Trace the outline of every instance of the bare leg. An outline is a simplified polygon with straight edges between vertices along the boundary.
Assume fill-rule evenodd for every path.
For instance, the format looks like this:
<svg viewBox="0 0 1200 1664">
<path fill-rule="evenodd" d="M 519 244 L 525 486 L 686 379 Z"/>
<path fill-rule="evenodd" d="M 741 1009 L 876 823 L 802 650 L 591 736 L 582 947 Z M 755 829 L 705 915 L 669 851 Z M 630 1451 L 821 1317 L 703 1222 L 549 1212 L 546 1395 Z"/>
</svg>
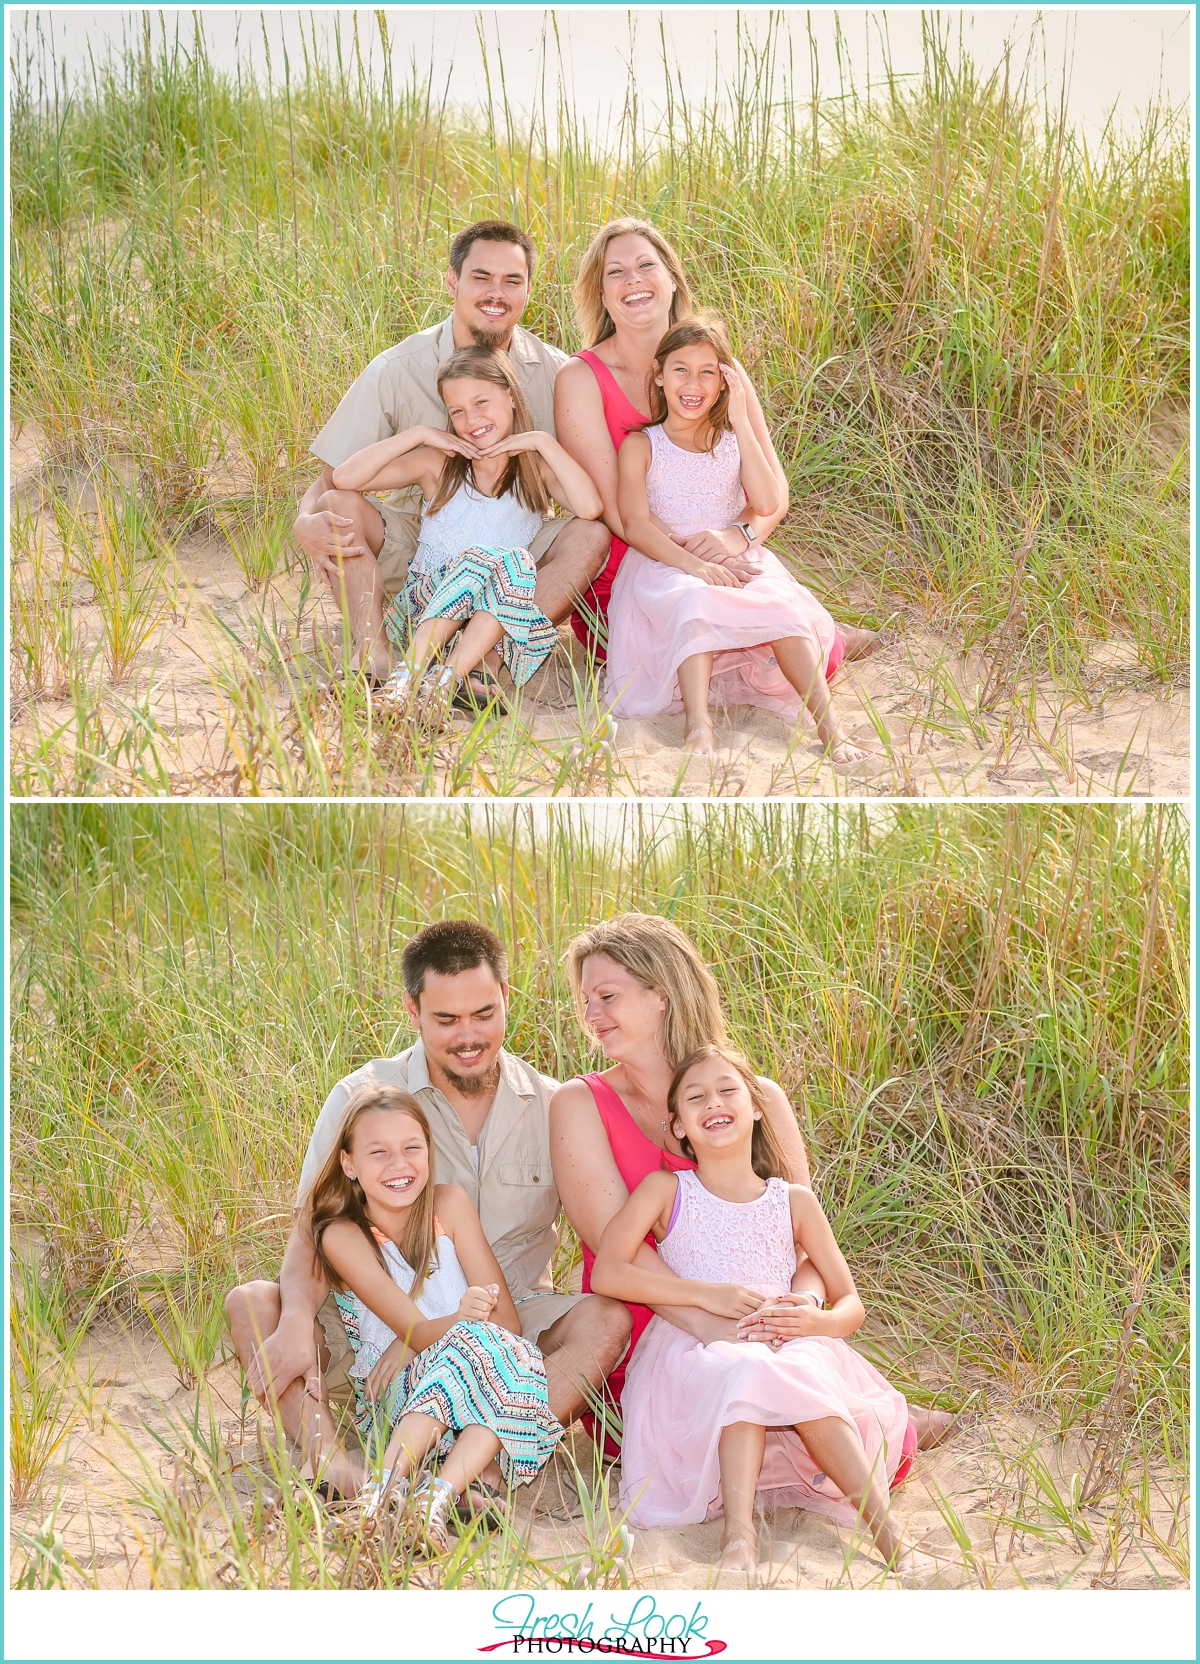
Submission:
<svg viewBox="0 0 1200 1664">
<path fill-rule="evenodd" d="M 321 1370 L 319 1392 L 307 1390 L 304 1378 L 296 1377 L 286 1384 L 274 1383 L 273 1405 L 288 1437 L 300 1446 L 306 1460 L 312 1462 L 313 1475 L 326 1479 L 342 1496 L 354 1496 L 363 1482 L 362 1470 L 334 1437 L 335 1416 L 329 1404 L 324 1373 L 330 1361 L 321 1324 L 314 1321 L 314 1339 Z M 279 1323 L 280 1303 L 278 1284 L 262 1281 L 236 1287 L 226 1298 L 225 1309 L 235 1347 L 244 1370 L 265 1339 L 272 1335 Z"/>
<path fill-rule="evenodd" d="M 882 632 L 847 626 L 839 626 L 839 631 L 845 646 L 845 662 L 852 662 L 867 658 L 887 644 L 887 640 Z"/>
<path fill-rule="evenodd" d="M 441 1437 L 446 1426 L 434 1418 L 421 1412 L 412 1412 L 402 1416 L 395 1428 L 383 1455 L 382 1465 L 385 1472 L 390 1470 L 395 1477 L 409 1477 Z"/>
<path fill-rule="evenodd" d="M 331 585 L 348 622 L 354 647 L 354 664 L 363 667 L 369 666 L 376 675 L 386 675 L 390 662 L 390 649 L 383 626 L 383 585 L 376 558 L 383 547 L 385 527 L 381 516 L 360 492 L 333 489 L 323 493 L 318 506 L 355 522 L 344 534 L 347 546 L 364 543 L 371 553 L 343 559 L 340 563 L 341 586 Z"/>
<path fill-rule="evenodd" d="M 550 1409 L 564 1426 L 590 1409 L 588 1393 L 595 1396 L 625 1350 L 631 1332 L 632 1316 L 624 1303 L 602 1296 L 590 1294 L 536 1338 L 544 1357 Z"/>
<path fill-rule="evenodd" d="M 806 637 L 788 637 L 770 643 L 780 667 L 787 679 L 800 695 L 816 725 L 819 739 L 827 748 L 833 763 L 850 763 L 861 759 L 865 753 L 846 739 L 831 698 L 818 651 Z"/>
<path fill-rule="evenodd" d="M 538 564 L 535 592 L 536 603 L 553 623 L 561 623 L 569 614 L 578 600 L 607 563 L 611 546 L 611 534 L 603 523 L 575 518 L 564 526 Z"/>
<path fill-rule="evenodd" d="M 448 617 L 434 617 L 419 624 L 413 634 L 405 657 L 412 668 L 414 675 L 418 676 L 430 658 L 462 628 L 461 621 Z"/>
<path fill-rule="evenodd" d="M 462 632 L 448 661 L 458 678 L 463 678 L 480 665 L 486 655 L 504 636 L 503 628 L 497 619 L 484 611 L 473 615 Z"/>
<path fill-rule="evenodd" d="M 709 694 L 714 654 L 705 652 L 692 655 L 680 663 L 676 673 L 684 706 L 685 722 L 684 749 L 696 755 L 709 755 L 715 750 L 713 725 L 709 711 Z"/>
<path fill-rule="evenodd" d="M 741 1422 L 728 1425 L 722 1432 L 718 1449 L 724 1526 L 721 1544 L 721 1570 L 753 1572 L 757 1564 L 755 1527 L 753 1521 L 753 1505 L 765 1448 L 765 1428 L 754 1423 Z"/>
<path fill-rule="evenodd" d="M 924 1450 L 936 1447 L 957 1432 L 958 1415 L 953 1412 L 919 1408 L 910 1404 L 909 1415 L 916 1428 L 918 1436 L 918 1449 Z"/>
<path fill-rule="evenodd" d="M 836 1416 L 796 1424 L 796 1430 L 813 1460 L 833 1481 L 855 1508 L 859 1510 L 883 1558 L 899 1571 L 913 1571 L 936 1563 L 913 1550 L 889 1520 L 890 1498 L 885 1475 L 878 1462 L 873 1471 L 856 1428 Z"/>
<path fill-rule="evenodd" d="M 500 1439 L 483 1425 L 472 1424 L 460 1432 L 450 1453 L 440 1465 L 440 1477 L 450 1483 L 458 1495 L 462 1495 L 470 1483 L 484 1475 L 495 1461 L 501 1448 Z"/>
</svg>

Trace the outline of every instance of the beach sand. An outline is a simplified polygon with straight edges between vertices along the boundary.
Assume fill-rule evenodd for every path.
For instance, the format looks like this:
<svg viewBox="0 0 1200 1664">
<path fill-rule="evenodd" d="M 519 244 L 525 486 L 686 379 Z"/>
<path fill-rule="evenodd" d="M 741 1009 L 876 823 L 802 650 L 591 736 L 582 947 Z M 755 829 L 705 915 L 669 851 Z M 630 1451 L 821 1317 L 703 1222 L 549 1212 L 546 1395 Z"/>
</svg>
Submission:
<svg viewBox="0 0 1200 1664">
<path fill-rule="evenodd" d="M 912 1540 L 940 1559 L 938 1569 L 906 1582 L 924 1587 L 1159 1588 L 1185 1585 L 1171 1558 L 1127 1514 L 1118 1532 L 1118 1564 L 1106 1553 L 1113 1498 L 1078 1512 L 1078 1536 L 1029 1481 L 1031 1455 L 1044 1461 L 1046 1475 L 1062 1497 L 1089 1465 L 1091 1446 L 1075 1435 L 1059 1441 L 993 1379 L 985 1384 L 982 1410 L 949 1444 L 917 1456 L 914 1472 L 896 1493 L 899 1516 Z M 66 1555 L 77 1560 L 87 1581 L 106 1588 L 153 1587 L 150 1562 L 162 1538 L 155 1516 L 138 1491 L 149 1480 L 188 1510 L 191 1479 L 163 1447 L 180 1448 L 179 1425 L 196 1413 L 197 1391 L 183 1387 L 162 1344 L 142 1319 L 131 1328 L 110 1322 L 92 1329 L 90 1359 L 76 1372 L 92 1381 L 93 1407 L 69 1438 L 62 1473 L 48 1472 L 40 1501 L 10 1509 L 10 1530 L 32 1534 L 54 1512 Z M 607 1463 L 611 1515 L 590 1534 L 573 1475 L 595 1473 L 595 1446 L 577 1425 L 538 1480 L 518 1493 L 517 1526 L 535 1559 L 575 1580 L 596 1548 L 611 1554 L 617 1525 L 616 1475 Z M 810 1589 L 896 1586 L 871 1546 L 819 1516 L 785 1509 L 763 1519 L 757 1587 Z M 721 1522 L 635 1533 L 626 1575 L 632 1587 L 665 1589 L 746 1588 L 747 1576 L 715 1570 Z M 214 1431 L 233 1461 L 256 1462 L 256 1405 L 244 1403 L 237 1366 L 226 1362 L 210 1370 L 206 1382 Z M 1167 1478 L 1149 1473 L 1150 1527 L 1163 1544 L 1174 1538 Z M 222 1566 L 222 1529 L 209 1514 L 206 1532 L 214 1574 Z M 925 1387 L 945 1387 L 948 1379 L 929 1361 L 917 1369 Z M 1000 1522 L 1014 1511 L 1021 1489 L 1027 1531 Z M 418 1573 L 423 1586 L 438 1586 L 437 1563 Z M 14 1578 L 27 1557 L 14 1537 Z M 619 1587 L 619 1568 L 598 1586 Z M 253 1485 L 244 1477 L 237 1486 L 249 1498 Z M 228 1569 L 214 1586 L 234 1586 Z M 211 1414 L 205 1406 L 199 1424 L 207 1431 Z M 67 1565 L 67 1586 L 81 1580 Z M 953 1396 L 966 1397 L 960 1380 Z"/>
<path fill-rule="evenodd" d="M 771 712 L 743 706 L 717 712 L 718 754 L 689 761 L 682 755 L 683 715 L 605 723 L 603 705 L 577 689 L 588 686 L 587 656 L 565 626 L 555 653 L 474 755 L 466 790 L 548 796 L 564 778 L 568 792 L 628 796 L 1186 797 L 1189 790 L 1190 689 L 1182 674 L 1164 683 L 1151 679 L 1132 641 L 1118 636 L 1091 645 L 1084 678 L 1056 689 L 1051 675 L 1016 670 L 1012 687 L 1002 677 L 1023 649 L 1014 636 L 966 653 L 915 604 L 853 587 L 838 597 L 842 612 L 891 619 L 892 644 L 865 661 L 842 667 L 831 686 L 847 732 L 873 753 L 857 764 L 837 769 L 824 760 L 806 714 L 792 730 Z M 280 743 L 296 762 L 303 743 L 285 678 L 272 678 L 254 644 L 270 637 L 295 685 L 312 689 L 323 751 L 336 768 L 340 697 L 328 667 L 339 660 L 340 618 L 327 588 L 309 585 L 299 569 L 276 576 L 260 593 L 251 591 L 225 537 L 211 522 L 198 525 L 176 545 L 177 600 L 156 626 L 125 683 L 105 689 L 88 745 L 112 750 L 110 788 L 118 794 L 137 790 L 120 735 L 152 736 L 172 795 L 274 794 L 284 789 L 269 744 L 244 715 L 247 689 L 265 698 L 278 716 Z M 49 736 L 64 761 L 77 743 L 75 710 L 68 698 L 31 697 L 14 667 L 11 724 L 17 791 L 45 792 L 28 760 Z M 14 487 L 28 508 L 38 505 L 49 481 L 35 430 L 25 429 L 13 446 Z M 471 719 L 455 715 L 441 736 L 447 764 L 427 783 L 400 776 L 370 788 L 375 792 L 443 791 L 466 742 Z M 818 594 L 828 599 L 837 591 L 818 554 L 793 537 L 790 558 Z M 75 616 L 90 655 L 101 635 L 89 583 L 77 578 Z M 51 516 L 42 515 L 43 548 L 50 581 L 63 560 Z M 29 563 L 13 564 L 14 589 L 30 588 Z M 515 761 L 514 724 L 532 741 Z M 341 783 L 345 792 L 364 789 L 353 777 Z M 571 768 L 584 750 L 591 765 Z"/>
</svg>

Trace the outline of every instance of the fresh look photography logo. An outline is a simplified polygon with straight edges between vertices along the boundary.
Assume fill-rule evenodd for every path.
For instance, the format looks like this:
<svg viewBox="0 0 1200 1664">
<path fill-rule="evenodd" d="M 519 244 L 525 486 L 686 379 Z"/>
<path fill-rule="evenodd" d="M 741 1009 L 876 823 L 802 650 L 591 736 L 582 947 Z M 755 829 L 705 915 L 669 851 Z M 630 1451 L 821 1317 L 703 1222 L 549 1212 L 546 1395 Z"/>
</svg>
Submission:
<svg viewBox="0 0 1200 1664">
<path fill-rule="evenodd" d="M 698 1601 L 690 1611 L 661 1608 L 653 1595 L 640 1595 L 626 1611 L 598 1612 L 593 1601 L 581 1611 L 556 1611 L 544 1605 L 532 1594 L 520 1593 L 504 1597 L 493 1606 L 492 1617 L 500 1638 L 478 1648 L 481 1653 L 502 1652 L 518 1656 L 587 1656 L 595 1654 L 625 1658 L 709 1658 L 727 1650 L 727 1642 L 707 1636 L 708 1618 Z"/>
</svg>

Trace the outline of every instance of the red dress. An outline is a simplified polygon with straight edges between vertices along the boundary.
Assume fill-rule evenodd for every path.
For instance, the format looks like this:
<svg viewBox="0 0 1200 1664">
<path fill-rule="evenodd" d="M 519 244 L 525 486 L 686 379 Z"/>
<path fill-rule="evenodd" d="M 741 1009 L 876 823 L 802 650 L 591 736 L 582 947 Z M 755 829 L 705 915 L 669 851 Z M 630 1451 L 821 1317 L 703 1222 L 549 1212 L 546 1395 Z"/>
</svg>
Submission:
<svg viewBox="0 0 1200 1664">
<path fill-rule="evenodd" d="M 621 1178 L 631 1194 L 648 1174 L 655 1171 L 695 1171 L 695 1164 L 681 1156 L 676 1156 L 655 1145 L 636 1124 L 617 1093 L 599 1073 L 580 1076 L 591 1090 Z M 633 1325 L 629 1345 L 624 1357 L 606 1379 L 606 1393 L 619 1409 L 626 1368 L 641 1337 L 654 1314 L 647 1306 L 626 1302 L 633 1317 Z M 591 1292 L 591 1276 L 595 1255 L 583 1244 L 584 1271 L 582 1284 L 584 1292 Z M 658 1250 L 651 1232 L 646 1238 L 647 1245 Z"/>
<path fill-rule="evenodd" d="M 595 375 L 601 391 L 605 421 L 615 451 L 619 452 L 623 440 L 629 433 L 645 426 L 648 419 L 632 405 L 620 388 L 608 366 L 592 351 L 584 350 L 575 355 L 587 363 Z M 609 599 L 616 574 L 628 545 L 614 535 L 611 542 L 609 561 L 582 598 L 581 605 L 607 623 Z M 602 661 L 606 657 L 603 645 L 594 638 L 586 617 L 578 610 L 572 613 L 571 624 L 576 637 Z"/>
</svg>

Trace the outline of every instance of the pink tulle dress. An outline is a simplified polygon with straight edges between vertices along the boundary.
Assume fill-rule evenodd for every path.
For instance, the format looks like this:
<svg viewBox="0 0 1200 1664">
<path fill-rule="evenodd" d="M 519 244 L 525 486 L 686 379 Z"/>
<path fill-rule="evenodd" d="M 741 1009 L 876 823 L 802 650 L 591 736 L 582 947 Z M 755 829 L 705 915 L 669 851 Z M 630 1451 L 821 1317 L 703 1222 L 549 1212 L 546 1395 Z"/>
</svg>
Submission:
<svg viewBox="0 0 1200 1664">
<path fill-rule="evenodd" d="M 757 1498 L 763 1507 L 799 1507 L 826 1515 L 839 1524 L 854 1525 L 858 1513 L 827 1476 L 819 1472 L 792 1426 L 822 1417 L 838 1417 L 857 1427 L 870 1461 L 894 1483 L 917 1448 L 904 1397 L 842 1339 L 813 1336 L 789 1341 L 777 1350 L 764 1343 L 714 1342 L 707 1346 L 655 1315 L 628 1366 L 622 1401 L 624 1424 L 620 1497 L 634 1528 L 700 1523 L 722 1514 L 717 1446 L 724 1427 L 743 1420 L 768 1427 Z M 681 1278 L 740 1283 L 770 1295 L 788 1291 L 796 1265 L 788 1185 L 773 1177 L 757 1202 L 727 1203 L 708 1192 L 694 1172 L 680 1172 L 676 1209 L 658 1254 Z"/>
<path fill-rule="evenodd" d="M 718 587 L 630 548 L 617 569 L 609 604 L 606 696 L 615 715 L 625 717 L 653 716 L 683 709 L 676 676 L 680 662 L 697 653 L 713 651 L 712 704 L 755 704 L 775 711 L 788 722 L 796 720 L 803 702 L 780 670 L 770 644 L 784 637 L 801 637 L 813 642 L 829 677 L 844 656 L 844 646 L 829 611 L 764 547 L 753 552 L 761 574 L 740 588 Z M 724 432 L 712 454 L 684 451 L 669 440 L 661 426 L 645 428 L 653 453 L 646 480 L 649 509 L 677 535 L 687 536 L 707 528 L 723 529 L 743 517 L 745 506 L 738 441 L 732 432 Z"/>
</svg>

